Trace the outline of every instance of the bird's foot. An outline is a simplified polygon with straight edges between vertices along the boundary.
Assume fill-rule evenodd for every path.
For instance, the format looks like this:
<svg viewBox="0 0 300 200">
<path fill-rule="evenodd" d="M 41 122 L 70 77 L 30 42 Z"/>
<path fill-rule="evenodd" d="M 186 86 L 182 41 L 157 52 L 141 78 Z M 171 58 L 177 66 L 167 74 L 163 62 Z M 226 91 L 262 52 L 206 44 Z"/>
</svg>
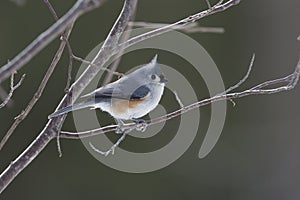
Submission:
<svg viewBox="0 0 300 200">
<path fill-rule="evenodd" d="M 120 134 L 124 133 L 124 129 L 118 125 L 118 126 L 115 131 L 116 134 Z"/>
<path fill-rule="evenodd" d="M 124 129 L 124 122 L 122 120 L 118 119 L 116 119 L 117 125 L 117 127 L 115 131 L 116 134 L 123 134 L 125 130 Z"/>
<path fill-rule="evenodd" d="M 142 119 L 133 119 L 133 120 L 136 124 L 136 130 L 139 131 L 144 132 L 146 129 L 148 125 L 146 121 Z"/>
</svg>

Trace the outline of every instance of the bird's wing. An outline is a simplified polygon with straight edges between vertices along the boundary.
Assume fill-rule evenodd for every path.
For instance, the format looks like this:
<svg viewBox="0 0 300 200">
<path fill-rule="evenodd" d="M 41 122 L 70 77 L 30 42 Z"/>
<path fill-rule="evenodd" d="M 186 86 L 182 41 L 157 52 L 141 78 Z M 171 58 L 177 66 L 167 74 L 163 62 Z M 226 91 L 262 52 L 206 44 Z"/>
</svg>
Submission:
<svg viewBox="0 0 300 200">
<path fill-rule="evenodd" d="M 150 91 L 150 90 L 146 85 L 145 87 L 144 85 L 139 87 L 130 95 L 130 99 L 133 100 L 143 99 L 144 98 L 148 95 L 149 95 Z"/>
<path fill-rule="evenodd" d="M 114 98 L 130 100 L 136 100 L 141 99 L 145 97 L 149 94 L 150 90 L 147 86 L 139 86 L 135 91 L 134 89 L 132 93 L 131 90 L 125 89 L 118 87 L 106 87 L 100 88 L 88 94 L 83 96 L 84 97 L 104 98 Z"/>
</svg>

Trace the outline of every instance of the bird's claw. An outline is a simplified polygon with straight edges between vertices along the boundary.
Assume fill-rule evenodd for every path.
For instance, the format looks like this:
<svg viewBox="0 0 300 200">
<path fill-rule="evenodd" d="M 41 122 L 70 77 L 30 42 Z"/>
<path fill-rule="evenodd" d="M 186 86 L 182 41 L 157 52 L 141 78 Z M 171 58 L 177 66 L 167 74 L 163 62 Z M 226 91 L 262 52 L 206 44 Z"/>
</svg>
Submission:
<svg viewBox="0 0 300 200">
<path fill-rule="evenodd" d="M 120 134 L 124 133 L 124 130 L 122 126 L 118 125 L 115 131 L 116 134 Z"/>
<path fill-rule="evenodd" d="M 146 121 L 142 119 L 134 119 L 134 121 L 136 124 L 136 130 L 138 131 L 145 132 L 146 129 L 148 125 Z"/>
<path fill-rule="evenodd" d="M 125 130 L 124 129 L 124 122 L 122 120 L 118 119 L 116 119 L 117 125 L 117 127 L 115 131 L 116 134 L 123 134 Z"/>
</svg>

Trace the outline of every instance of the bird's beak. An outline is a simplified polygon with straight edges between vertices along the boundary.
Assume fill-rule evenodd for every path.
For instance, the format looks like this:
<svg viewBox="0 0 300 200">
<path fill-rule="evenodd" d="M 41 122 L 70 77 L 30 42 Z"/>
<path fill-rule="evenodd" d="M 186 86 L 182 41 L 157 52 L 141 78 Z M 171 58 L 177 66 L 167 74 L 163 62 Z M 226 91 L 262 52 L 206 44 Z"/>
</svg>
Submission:
<svg viewBox="0 0 300 200">
<path fill-rule="evenodd" d="M 160 83 L 167 83 L 168 82 L 168 78 L 167 80 L 166 78 L 164 75 L 160 75 Z"/>
</svg>

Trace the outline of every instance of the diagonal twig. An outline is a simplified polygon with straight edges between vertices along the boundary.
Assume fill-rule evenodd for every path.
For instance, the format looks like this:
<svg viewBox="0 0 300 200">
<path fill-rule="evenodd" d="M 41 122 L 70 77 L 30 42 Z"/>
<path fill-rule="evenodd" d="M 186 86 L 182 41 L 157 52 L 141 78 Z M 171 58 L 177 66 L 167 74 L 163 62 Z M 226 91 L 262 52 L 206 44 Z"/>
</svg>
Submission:
<svg viewBox="0 0 300 200">
<path fill-rule="evenodd" d="M 224 28 L 220 27 L 206 27 L 198 26 L 200 25 L 196 22 L 194 22 L 184 26 L 175 26 L 171 29 L 178 30 L 188 33 L 223 33 L 225 32 Z M 159 23 L 142 22 L 138 22 L 134 21 L 136 22 L 130 22 L 129 25 L 133 27 L 137 27 L 150 28 L 155 29 L 165 27 L 165 26 L 169 26 L 171 24 Z"/>
<path fill-rule="evenodd" d="M 25 109 L 16 117 L 14 122 L 9 129 L 3 138 L 0 143 L 0 150 L 1 150 L 9 138 L 21 122 L 25 119 L 37 102 L 41 96 L 51 76 L 61 57 L 66 44 L 66 41 L 61 41 L 61 43 L 49 67 L 46 73 L 37 90 L 30 101 Z M 68 38 L 72 30 L 72 24 L 66 31 L 66 37 Z"/>
<path fill-rule="evenodd" d="M 7 98 L 8 94 L 2 86 L 0 84 L 0 99 L 3 101 Z M 12 99 L 5 105 L 8 107 L 12 106 L 13 104 L 13 99 Z"/>
<path fill-rule="evenodd" d="M 211 4 L 210 4 L 209 0 L 205 0 L 208 7 L 209 8 L 211 8 Z"/>
<path fill-rule="evenodd" d="M 110 154 L 114 155 L 115 150 L 125 138 L 127 134 L 127 132 L 130 132 L 127 130 L 131 130 L 130 129 L 126 130 L 123 134 L 122 132 L 122 136 L 118 139 L 116 143 L 111 146 L 109 150 L 105 151 L 102 151 L 97 148 L 90 142 L 89 143 L 90 147 L 96 152 L 102 155 L 107 156 Z"/>
<path fill-rule="evenodd" d="M 248 70 L 244 77 L 237 83 L 233 86 L 230 87 L 226 90 L 219 95 L 222 95 L 228 93 L 241 86 L 248 78 L 252 70 L 253 65 L 255 60 L 255 54 L 253 54 L 249 65 Z"/>
<path fill-rule="evenodd" d="M 10 91 L 8 95 L 5 99 L 0 105 L 0 109 L 6 105 L 8 103 L 12 96 L 14 92 L 22 83 L 25 77 L 25 74 L 23 74 L 19 81 L 15 86 L 14 83 L 14 77 L 15 73 L 14 72 L 11 76 L 10 87 Z M 0 149 L 1 151 L 1 147 Z"/>
<path fill-rule="evenodd" d="M 93 63 L 92 62 L 79 57 L 75 55 L 73 55 L 73 59 L 86 64 L 100 68 L 100 70 L 106 71 L 111 73 L 112 74 L 117 76 L 120 77 L 124 76 L 124 74 L 119 72 L 113 71 L 112 71 L 109 69 Z"/>
</svg>

